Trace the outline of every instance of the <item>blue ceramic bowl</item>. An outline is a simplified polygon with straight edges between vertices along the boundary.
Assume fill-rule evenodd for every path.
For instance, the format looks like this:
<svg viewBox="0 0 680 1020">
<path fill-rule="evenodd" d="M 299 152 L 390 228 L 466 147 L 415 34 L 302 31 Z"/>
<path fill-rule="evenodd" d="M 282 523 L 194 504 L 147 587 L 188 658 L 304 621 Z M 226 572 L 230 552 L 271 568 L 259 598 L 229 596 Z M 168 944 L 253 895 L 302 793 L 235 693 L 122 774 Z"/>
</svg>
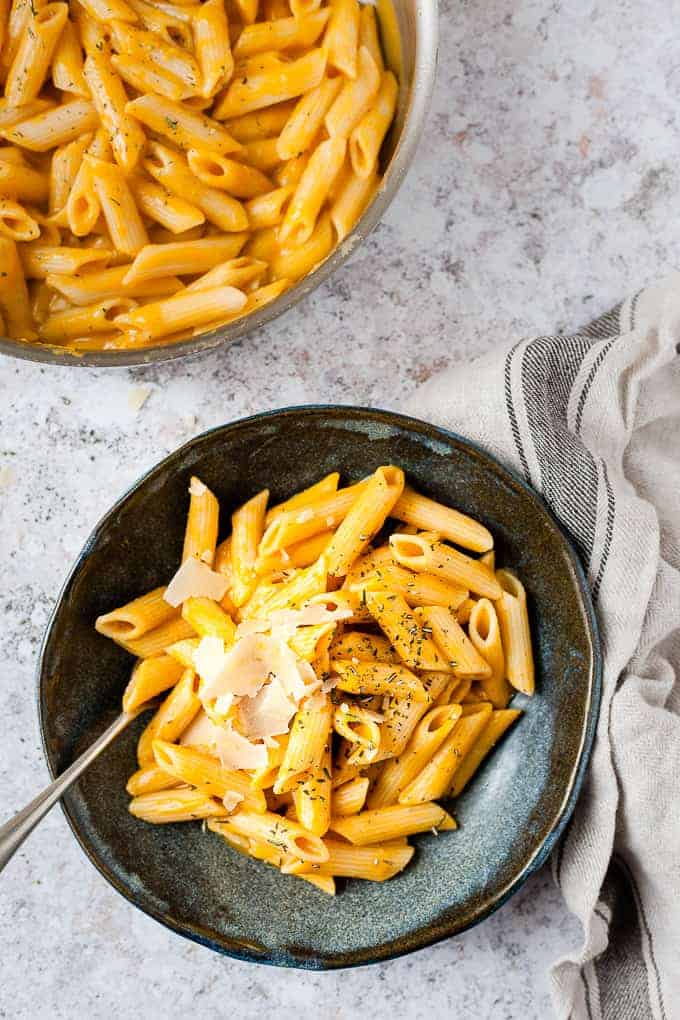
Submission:
<svg viewBox="0 0 680 1020">
<path fill-rule="evenodd" d="M 453 808 L 460 827 L 457 832 L 417 837 L 414 861 L 399 877 L 382 884 L 349 881 L 334 900 L 297 879 L 239 855 L 198 825 L 149 826 L 128 815 L 125 782 L 135 767 L 135 742 L 146 720 L 141 717 L 93 766 L 62 803 L 77 840 L 99 870 L 132 903 L 177 932 L 221 952 L 246 960 L 315 969 L 344 967 L 387 959 L 422 947 L 466 929 L 502 905 L 548 857 L 574 808 L 592 746 L 600 695 L 600 656 L 595 620 L 581 567 L 562 531 L 535 493 L 485 452 L 459 436 L 398 414 L 361 408 L 320 406 L 288 409 L 260 415 L 210 430 L 166 458 L 119 500 L 92 533 L 64 587 L 47 631 L 39 668 L 40 721 L 49 768 L 56 776 L 101 732 L 117 712 L 132 662 L 126 653 L 94 632 L 97 615 L 165 581 L 173 573 L 181 553 L 189 476 L 196 473 L 215 491 L 225 512 L 268 485 L 276 502 L 338 468 L 346 479 L 358 479 L 385 462 L 403 466 L 415 487 L 480 519 L 496 536 L 498 563 L 516 569 L 528 592 L 537 669 L 537 693 L 531 700 L 515 697 L 526 713 L 489 758 Z"/>
</svg>

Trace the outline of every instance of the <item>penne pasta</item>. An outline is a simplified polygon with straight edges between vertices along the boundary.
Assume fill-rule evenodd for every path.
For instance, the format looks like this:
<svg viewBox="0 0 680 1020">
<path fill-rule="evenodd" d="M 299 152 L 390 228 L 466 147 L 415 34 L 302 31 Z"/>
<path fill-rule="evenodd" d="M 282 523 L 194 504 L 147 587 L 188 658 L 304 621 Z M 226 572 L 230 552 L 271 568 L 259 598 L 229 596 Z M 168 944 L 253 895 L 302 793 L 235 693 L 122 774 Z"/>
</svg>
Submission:
<svg viewBox="0 0 680 1020">
<path fill-rule="evenodd" d="M 337 686 L 341 690 L 360 695 L 389 695 L 404 700 L 412 699 L 416 701 L 424 702 L 428 699 L 420 679 L 406 667 L 382 663 L 360 662 L 355 663 L 351 660 L 332 659 L 330 669 L 340 677 Z"/>
<path fill-rule="evenodd" d="M 238 151 L 241 145 L 228 134 L 224 127 L 205 115 L 164 97 L 148 94 L 128 102 L 125 108 L 127 114 L 133 117 L 155 133 L 166 137 L 176 146 L 182 149 L 198 149 L 202 151 L 224 154 Z"/>
<path fill-rule="evenodd" d="M 491 719 L 491 706 L 489 702 L 476 706 L 469 706 L 476 710 L 468 714 L 463 714 L 449 735 L 422 770 L 398 796 L 399 804 L 410 805 L 422 804 L 445 796 L 451 785 L 457 769 L 464 758 Z"/>
<path fill-rule="evenodd" d="M 187 668 L 142 733 L 138 742 L 137 755 L 140 767 L 151 764 L 155 761 L 153 746 L 154 740 L 175 741 L 190 723 L 201 707 L 201 703 L 197 695 L 197 676 L 192 670 Z"/>
<path fill-rule="evenodd" d="M 393 512 L 395 518 L 422 530 L 435 532 L 445 539 L 458 545 L 476 552 L 485 552 L 493 548 L 493 539 L 488 529 L 467 515 L 425 497 L 406 486 Z"/>
<path fill-rule="evenodd" d="M 216 105 L 214 114 L 217 119 L 226 120 L 302 95 L 319 84 L 324 74 L 326 57 L 322 49 L 318 48 L 297 59 L 286 63 L 281 62 L 250 74 L 243 79 L 235 78 Z"/>
<path fill-rule="evenodd" d="M 278 794 L 286 792 L 294 788 L 299 778 L 311 770 L 321 767 L 326 757 L 331 726 L 332 706 L 328 696 L 319 694 L 308 700 L 297 712 L 293 720 L 286 749 L 274 787 L 274 792 Z"/>
<path fill-rule="evenodd" d="M 167 773 L 180 781 L 196 788 L 207 796 L 224 801 L 229 794 L 237 794 L 239 803 L 249 810 L 261 814 L 266 811 L 266 801 L 262 791 L 253 789 L 247 776 L 243 772 L 226 770 L 216 758 L 190 747 L 176 745 L 158 737 L 153 742 L 153 752 L 156 764 Z"/>
<path fill-rule="evenodd" d="M 18 242 L 35 240 L 39 237 L 41 232 L 39 224 L 33 219 L 22 205 L 10 199 L 0 197 L 0 235 Z"/>
<path fill-rule="evenodd" d="M 490 701 L 496 709 L 505 709 L 512 694 L 512 689 L 505 677 L 505 660 L 499 622 L 494 604 L 487 599 L 479 599 L 471 608 L 468 630 L 470 640 L 478 652 L 488 664 L 491 672 L 489 676 L 479 678 L 486 699 Z"/>
<path fill-rule="evenodd" d="M 197 790 L 187 786 L 135 796 L 129 805 L 130 813 L 141 820 L 154 824 L 163 824 L 212 818 L 225 817 L 228 813 L 221 804 Z"/>
<path fill-rule="evenodd" d="M 424 630 L 416 617 L 402 597 L 388 590 L 363 592 L 362 600 L 381 629 L 387 636 L 405 664 L 413 669 L 422 670 L 451 672 L 453 668 L 438 649 L 431 637 Z"/>
<path fill-rule="evenodd" d="M 334 790 L 332 804 L 334 817 L 344 817 L 356 814 L 361 811 L 365 803 L 370 783 L 368 777 L 361 776 L 350 780 Z"/>
<path fill-rule="evenodd" d="M 15 338 L 30 339 L 34 336 L 29 298 L 25 277 L 15 240 L 0 235 L 0 264 L 3 268 L 0 274 L 0 309 L 8 335 Z"/>
<path fill-rule="evenodd" d="M 168 655 L 162 654 L 152 658 L 139 660 L 135 666 L 123 696 L 123 710 L 129 713 L 136 711 L 140 706 L 153 699 L 178 683 L 183 672 L 181 664 Z"/>
<path fill-rule="evenodd" d="M 131 797 L 135 797 L 164 790 L 175 788 L 181 785 L 180 781 L 153 764 L 135 771 L 126 784 L 126 790 Z"/>
<path fill-rule="evenodd" d="M 356 126 L 369 111 L 377 95 L 380 84 L 380 73 L 368 50 L 362 46 L 358 52 L 357 75 L 345 81 L 340 92 L 325 116 L 324 123 L 330 137 L 348 137 Z"/>
<path fill-rule="evenodd" d="M 259 839 L 273 847 L 302 860 L 315 864 L 323 863 L 328 860 L 328 852 L 321 838 L 305 829 L 300 825 L 272 812 L 256 813 L 242 809 L 230 817 L 230 828 L 240 834 Z"/>
<path fill-rule="evenodd" d="M 98 632 L 114 640 L 139 638 L 150 630 L 176 616 L 176 610 L 164 601 L 165 587 L 159 587 L 119 608 L 98 617 L 95 625 Z"/>
<path fill-rule="evenodd" d="M 502 590 L 501 596 L 495 604 L 505 658 L 505 671 L 507 679 L 514 688 L 527 695 L 533 695 L 535 686 L 533 654 L 525 591 L 524 587 L 514 574 L 507 570 L 498 570 L 495 575 Z"/>
<path fill-rule="evenodd" d="M 244 208 L 238 200 L 220 190 L 208 186 L 199 181 L 192 175 L 182 154 L 169 149 L 153 141 L 142 164 L 149 174 L 173 194 L 190 202 L 198 207 L 209 221 L 225 232 L 242 232 L 248 227 L 248 219 Z M 247 237 L 240 234 L 234 240 L 235 248 L 228 257 L 235 257 L 240 251 Z"/>
<path fill-rule="evenodd" d="M 246 603 L 254 589 L 256 582 L 256 573 L 255 568 L 259 543 L 262 537 L 269 491 L 265 489 L 241 506 L 232 516 L 231 561 L 232 582 L 229 596 L 237 607 Z"/>
<path fill-rule="evenodd" d="M 409 536 L 397 533 L 391 536 L 389 542 L 394 558 L 402 565 L 415 571 L 433 573 L 449 583 L 465 588 L 478 595 L 494 600 L 500 598 L 501 588 L 494 575 L 486 565 L 438 541 L 421 534 Z"/>
<path fill-rule="evenodd" d="M 98 122 L 97 113 L 93 104 L 87 100 L 78 98 L 40 112 L 11 126 L 6 126 L 0 130 L 0 135 L 8 141 L 34 152 L 44 152 L 53 147 L 67 143 L 96 128 Z"/>
<path fill-rule="evenodd" d="M 365 178 L 359 177 L 349 168 L 342 178 L 330 209 L 330 218 L 339 241 L 344 239 L 348 235 L 360 218 L 366 208 L 377 188 L 378 179 L 375 175 Z"/>
<path fill-rule="evenodd" d="M 397 838 L 431 830 L 446 831 L 456 828 L 456 824 L 452 817 L 439 805 L 432 803 L 420 803 L 412 805 L 398 804 L 364 811 L 352 816 L 341 818 L 334 818 L 331 823 L 332 831 L 342 836 L 354 845 L 363 846 L 384 842 Z"/>
<path fill-rule="evenodd" d="M 68 7 L 66 3 L 50 3 L 39 9 L 31 9 L 21 36 L 17 50 L 8 72 L 5 84 L 5 96 L 10 104 L 19 107 L 25 105 L 38 97 L 48 72 L 54 52 L 67 19 Z"/>
<path fill-rule="evenodd" d="M 321 764 L 309 770 L 295 788 L 293 792 L 293 801 L 298 822 L 307 830 L 318 836 L 323 836 L 328 830 L 331 819 L 331 799 L 332 795 L 331 782 L 331 762 L 330 747 L 325 753 Z"/>
<path fill-rule="evenodd" d="M 401 469 L 391 466 L 378 468 L 348 512 L 339 526 L 327 550 L 326 557 L 329 575 L 344 577 L 353 563 L 367 547 L 369 543 L 382 526 L 404 487 L 404 474 Z"/>
<path fill-rule="evenodd" d="M 324 46 L 328 55 L 328 64 L 333 67 L 343 75 L 351 79 L 356 79 L 358 72 L 358 48 L 359 42 L 360 8 L 357 0 L 331 0 L 331 16 L 324 40 Z"/>
<path fill-rule="evenodd" d="M 353 171 L 359 178 L 368 179 L 375 172 L 382 143 L 394 118 L 398 94 L 398 83 L 391 71 L 383 73 L 379 90 L 373 106 L 352 131 L 349 140 L 349 155 Z"/>
<path fill-rule="evenodd" d="M 415 610 L 416 617 L 425 631 L 429 632 L 451 668 L 457 676 L 474 679 L 491 677 L 491 668 L 465 633 L 453 614 L 447 608 L 440 606 L 430 606 Z"/>
<path fill-rule="evenodd" d="M 461 793 L 484 759 L 505 732 L 522 714 L 520 710 L 505 709 L 492 712 L 490 720 L 467 753 L 456 771 L 448 793 L 449 797 L 456 797 Z"/>
<path fill-rule="evenodd" d="M 328 859 L 312 874 L 327 875 L 376 881 L 384 881 L 393 877 L 405 868 L 413 856 L 414 849 L 406 845 L 401 846 L 388 843 L 381 845 L 356 846 L 337 840 L 326 838 L 324 844 L 328 852 Z"/>
</svg>

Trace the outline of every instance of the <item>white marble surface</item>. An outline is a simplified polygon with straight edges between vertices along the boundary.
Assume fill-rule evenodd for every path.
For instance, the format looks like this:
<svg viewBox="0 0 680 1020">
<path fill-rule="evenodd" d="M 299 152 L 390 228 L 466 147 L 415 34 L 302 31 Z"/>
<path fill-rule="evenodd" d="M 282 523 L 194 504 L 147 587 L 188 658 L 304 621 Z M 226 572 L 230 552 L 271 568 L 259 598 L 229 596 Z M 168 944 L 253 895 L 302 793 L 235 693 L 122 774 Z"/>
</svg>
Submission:
<svg viewBox="0 0 680 1020">
<path fill-rule="evenodd" d="M 69 564 L 96 520 L 135 477 L 176 445 L 211 425 L 276 405 L 320 401 L 399 406 L 421 381 L 443 366 L 485 351 L 510 335 L 574 328 L 673 265 L 680 254 L 680 170 L 677 115 L 680 75 L 673 7 L 667 0 L 552 0 L 495 0 L 467 4 L 446 0 L 441 4 L 441 58 L 435 102 L 415 166 L 382 226 L 332 283 L 257 336 L 198 360 L 145 371 L 67 371 L 5 360 L 0 363 L 0 713 L 5 722 L 0 747 L 0 814 L 5 815 L 28 800 L 46 779 L 36 720 L 33 668 L 43 626 Z M 276 1015 L 356 1019 L 368 1011 L 381 1017 L 545 1018 L 549 1013 L 547 967 L 577 942 L 579 933 L 544 871 L 487 923 L 451 942 L 378 967 L 328 975 L 276 971 L 222 959 L 171 934 L 126 904 L 88 864 L 56 810 L 11 863 L 0 882 L 0 929 L 3 947 L 0 1018 L 132 1018 Z M 134 411 L 138 387 L 150 388 L 145 405 Z"/>
</svg>

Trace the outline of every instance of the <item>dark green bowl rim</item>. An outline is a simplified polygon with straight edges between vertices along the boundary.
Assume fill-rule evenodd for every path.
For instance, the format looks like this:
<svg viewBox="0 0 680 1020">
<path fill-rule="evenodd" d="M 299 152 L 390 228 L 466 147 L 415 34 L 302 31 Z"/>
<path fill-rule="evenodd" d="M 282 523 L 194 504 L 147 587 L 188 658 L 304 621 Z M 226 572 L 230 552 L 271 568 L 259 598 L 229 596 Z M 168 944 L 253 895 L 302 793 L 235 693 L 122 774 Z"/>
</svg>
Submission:
<svg viewBox="0 0 680 1020">
<path fill-rule="evenodd" d="M 39 654 L 36 673 L 38 713 L 43 752 L 52 778 L 57 778 L 47 747 L 46 726 L 46 707 L 42 694 L 42 678 L 47 642 L 64 596 L 83 561 L 95 547 L 102 530 L 130 496 L 155 476 L 168 468 L 176 458 L 212 435 L 274 418 L 323 413 L 344 413 L 350 416 L 367 416 L 378 422 L 421 431 L 425 429 L 460 444 L 487 461 L 522 489 L 549 521 L 561 540 L 571 565 L 586 619 L 593 653 L 591 686 L 580 752 L 566 797 L 552 828 L 524 867 L 496 899 L 472 920 L 461 926 L 453 924 L 435 935 L 427 925 L 411 933 L 408 947 L 392 952 L 387 949 L 369 952 L 340 954 L 331 958 L 311 955 L 304 958 L 285 957 L 264 948 L 262 953 L 244 949 L 228 937 L 220 942 L 149 906 L 138 903 L 133 894 L 102 861 L 79 831 L 76 820 L 64 798 L 59 802 L 73 834 L 88 858 L 113 887 L 132 904 L 172 931 L 228 957 L 250 962 L 308 970 L 334 970 L 387 961 L 437 943 L 472 928 L 497 910 L 541 867 L 555 847 L 573 813 L 582 786 L 592 750 L 599 713 L 602 689 L 602 652 L 597 621 L 583 567 L 564 529 L 537 492 L 518 474 L 476 443 L 459 434 L 416 418 L 393 411 L 354 405 L 328 404 L 308 404 L 275 409 L 259 413 L 208 429 L 170 453 L 134 482 L 96 524 L 77 557 L 59 593 L 45 631 Z"/>
</svg>

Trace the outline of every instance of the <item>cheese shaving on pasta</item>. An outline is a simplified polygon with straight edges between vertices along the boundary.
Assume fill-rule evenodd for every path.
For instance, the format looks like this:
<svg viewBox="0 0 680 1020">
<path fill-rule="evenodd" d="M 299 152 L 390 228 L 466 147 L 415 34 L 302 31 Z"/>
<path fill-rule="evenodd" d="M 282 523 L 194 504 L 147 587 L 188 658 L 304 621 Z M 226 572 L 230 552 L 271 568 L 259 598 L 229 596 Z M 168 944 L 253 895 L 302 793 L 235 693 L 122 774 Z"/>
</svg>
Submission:
<svg viewBox="0 0 680 1020">
<path fill-rule="evenodd" d="M 206 597 L 218 601 L 223 598 L 228 586 L 228 580 L 221 574 L 214 571 L 205 563 L 190 556 L 180 567 L 171 580 L 163 596 L 164 600 L 173 607 L 178 607 L 186 600 L 193 597 Z"/>
</svg>

